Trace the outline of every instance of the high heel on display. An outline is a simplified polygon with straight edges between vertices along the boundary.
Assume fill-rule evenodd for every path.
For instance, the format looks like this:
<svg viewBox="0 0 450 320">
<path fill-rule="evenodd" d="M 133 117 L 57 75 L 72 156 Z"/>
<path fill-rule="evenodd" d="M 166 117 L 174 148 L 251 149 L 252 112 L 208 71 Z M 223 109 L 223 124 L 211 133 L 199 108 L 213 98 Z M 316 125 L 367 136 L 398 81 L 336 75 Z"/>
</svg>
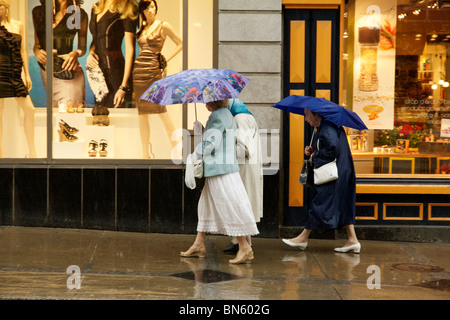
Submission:
<svg viewBox="0 0 450 320">
<path fill-rule="evenodd" d="M 99 146 L 100 144 L 99 156 L 102 157 L 106 157 L 108 153 L 106 149 L 106 148 L 108 145 L 106 140 L 105 139 L 101 139 L 100 143 Z"/>
<path fill-rule="evenodd" d="M 76 110 L 77 113 L 84 113 L 84 102 L 79 102 Z"/>
<path fill-rule="evenodd" d="M 73 103 L 74 102 L 70 101 L 68 103 L 67 109 L 67 113 L 73 113 L 75 112 Z"/>
<path fill-rule="evenodd" d="M 61 129 L 62 130 L 58 130 L 59 137 L 59 141 L 62 142 L 66 141 L 70 142 L 74 142 L 78 140 L 78 138 L 76 136 L 72 135 L 65 130 Z"/>
<path fill-rule="evenodd" d="M 61 119 L 59 123 L 58 123 L 61 130 L 62 131 L 66 131 L 70 134 L 72 135 L 77 133 L 80 131 L 77 128 L 73 127 L 72 127 L 65 122 L 65 121 Z"/>
<path fill-rule="evenodd" d="M 95 140 L 91 140 L 89 144 L 89 152 L 88 150 L 89 157 L 96 157 L 97 154 L 97 150 L 98 144 Z"/>
</svg>

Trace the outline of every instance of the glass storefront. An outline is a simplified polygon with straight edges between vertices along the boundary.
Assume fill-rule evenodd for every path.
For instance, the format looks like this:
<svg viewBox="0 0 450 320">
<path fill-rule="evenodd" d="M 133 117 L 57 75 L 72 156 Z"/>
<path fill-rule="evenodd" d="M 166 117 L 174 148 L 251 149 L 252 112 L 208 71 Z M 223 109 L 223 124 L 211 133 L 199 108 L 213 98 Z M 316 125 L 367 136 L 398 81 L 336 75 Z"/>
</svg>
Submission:
<svg viewBox="0 0 450 320">
<path fill-rule="evenodd" d="M 448 72 L 450 62 L 448 58 L 450 50 L 450 6 L 434 1 L 399 0 L 395 1 L 371 0 L 350 0 L 345 8 L 343 30 L 343 42 L 344 92 L 341 103 L 356 112 L 362 119 L 370 130 L 362 132 L 353 130 L 348 132 L 348 139 L 352 150 L 358 176 L 409 175 L 445 178 L 450 172 L 450 76 Z"/>
<path fill-rule="evenodd" d="M 48 0 L 20 0 L 16 1 L 0 1 L 0 13 L 6 30 L 2 52 L 8 53 L 15 49 L 17 59 L 22 57 L 23 66 L 7 63 L 22 72 L 25 91 L 30 93 L 19 97 L 11 91 L 11 81 L 7 80 L 13 72 L 13 68 L 6 69 L 0 89 L 3 98 L 0 105 L 3 124 L 0 149 L 0 158 L 77 159 L 131 159 L 135 160 L 154 159 L 171 164 L 182 157 L 182 146 L 189 146 L 183 139 L 189 139 L 195 117 L 204 123 L 208 116 L 204 105 L 170 105 L 163 107 L 147 103 L 139 98 L 161 74 L 170 75 L 188 68 L 213 68 L 213 1 L 205 0 L 186 1 L 180 0 L 156 1 L 156 5 L 142 6 L 145 1 Z M 48 50 L 46 35 L 48 31 L 46 12 L 51 11 L 53 45 L 52 50 Z M 46 65 L 49 57 L 53 58 L 53 76 L 49 87 Z M 150 10 L 157 10 L 154 22 L 143 26 L 144 18 L 151 19 Z M 14 34 L 20 34 L 23 51 L 14 39 Z M 165 69 L 163 58 L 168 62 Z M 109 3 L 117 3 L 109 8 Z M 140 37 L 136 36 L 141 29 Z"/>
</svg>

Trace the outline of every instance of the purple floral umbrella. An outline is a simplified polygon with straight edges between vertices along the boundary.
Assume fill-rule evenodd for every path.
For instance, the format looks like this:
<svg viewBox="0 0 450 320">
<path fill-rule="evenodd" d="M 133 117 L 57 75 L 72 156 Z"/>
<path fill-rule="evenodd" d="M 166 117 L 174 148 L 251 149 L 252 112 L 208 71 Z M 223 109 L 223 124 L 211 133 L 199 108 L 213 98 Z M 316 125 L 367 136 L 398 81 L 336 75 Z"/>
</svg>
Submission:
<svg viewBox="0 0 450 320">
<path fill-rule="evenodd" d="M 222 69 L 189 69 L 166 77 L 153 83 L 142 95 L 140 99 L 152 102 L 163 106 L 172 104 L 195 103 L 202 103 L 233 98 L 237 98 L 240 93 L 249 80 L 248 78 L 232 70 Z"/>
</svg>

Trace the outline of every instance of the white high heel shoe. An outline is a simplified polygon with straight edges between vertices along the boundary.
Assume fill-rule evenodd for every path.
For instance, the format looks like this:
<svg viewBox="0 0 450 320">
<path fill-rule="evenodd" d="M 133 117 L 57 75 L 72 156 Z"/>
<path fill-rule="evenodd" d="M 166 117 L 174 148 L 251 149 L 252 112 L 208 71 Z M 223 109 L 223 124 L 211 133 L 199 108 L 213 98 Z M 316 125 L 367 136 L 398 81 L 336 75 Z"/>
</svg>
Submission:
<svg viewBox="0 0 450 320">
<path fill-rule="evenodd" d="M 360 253 L 361 245 L 359 242 L 358 243 L 348 246 L 339 248 L 335 248 L 334 251 L 342 253 L 352 252 L 355 253 Z"/>
<path fill-rule="evenodd" d="M 290 240 L 286 239 L 282 239 L 283 242 L 288 245 L 292 247 L 295 247 L 300 249 L 301 250 L 305 250 L 307 246 L 308 242 L 298 243 L 291 242 Z"/>
</svg>

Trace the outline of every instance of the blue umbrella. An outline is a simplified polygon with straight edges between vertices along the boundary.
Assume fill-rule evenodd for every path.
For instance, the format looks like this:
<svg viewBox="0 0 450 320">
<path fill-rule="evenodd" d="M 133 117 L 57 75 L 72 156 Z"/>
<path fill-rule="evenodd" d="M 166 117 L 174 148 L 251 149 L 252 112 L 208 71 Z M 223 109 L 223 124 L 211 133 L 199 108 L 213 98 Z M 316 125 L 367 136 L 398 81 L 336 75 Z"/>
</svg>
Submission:
<svg viewBox="0 0 450 320">
<path fill-rule="evenodd" d="M 289 112 L 297 114 L 304 115 L 304 110 L 305 108 L 317 113 L 329 121 L 332 122 L 338 126 L 344 126 L 360 130 L 368 130 L 368 128 L 356 113 L 326 99 L 307 96 L 292 95 L 283 99 L 274 105 L 271 107 L 273 107 Z"/>
<path fill-rule="evenodd" d="M 212 101 L 223 100 L 233 98 L 237 98 L 249 79 L 242 75 L 232 70 L 220 69 L 189 69 L 166 77 L 153 83 L 142 95 L 140 99 L 148 101 L 164 106 L 164 105 L 188 103 L 206 103 Z"/>
</svg>

